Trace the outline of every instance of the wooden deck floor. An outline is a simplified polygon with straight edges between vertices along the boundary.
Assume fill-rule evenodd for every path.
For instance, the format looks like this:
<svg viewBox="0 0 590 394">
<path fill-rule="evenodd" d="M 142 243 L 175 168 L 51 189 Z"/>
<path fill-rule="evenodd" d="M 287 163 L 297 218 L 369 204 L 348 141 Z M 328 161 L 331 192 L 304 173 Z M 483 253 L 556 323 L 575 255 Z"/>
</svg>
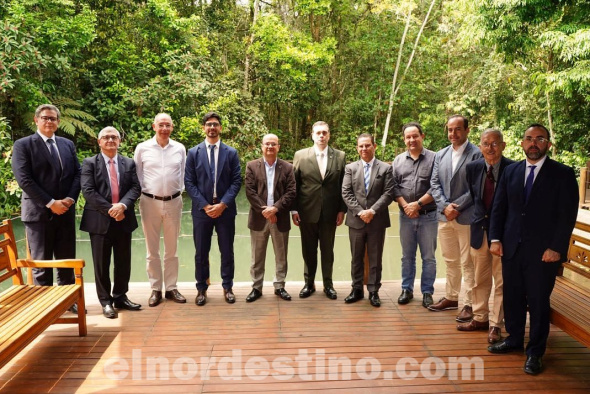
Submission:
<svg viewBox="0 0 590 394">
<path fill-rule="evenodd" d="M 89 335 L 79 339 L 75 326 L 54 326 L 0 371 L 0 391 L 9 393 L 26 392 L 40 393 L 93 392 L 137 393 L 160 392 L 180 393 L 239 392 L 385 392 L 389 393 L 494 392 L 590 392 L 590 350 L 552 325 L 547 354 L 544 358 L 546 371 L 536 377 L 525 375 L 522 369 L 525 358 L 523 354 L 493 355 L 487 352 L 486 332 L 463 333 L 456 330 L 455 311 L 431 312 L 422 307 L 420 293 L 410 305 L 400 306 L 396 301 L 400 288 L 399 281 L 385 282 L 380 293 L 383 304 L 381 308 L 372 308 L 366 300 L 348 306 L 342 301 L 349 291 L 349 283 L 335 284 L 340 296 L 337 301 L 328 300 L 321 291 L 321 285 L 313 296 L 304 300 L 297 298 L 301 283 L 288 283 L 287 288 L 294 297 L 293 301 L 286 302 L 273 295 L 271 286 L 265 286 L 265 296 L 251 304 L 243 301 L 250 290 L 249 284 L 239 284 L 234 288 L 238 301 L 232 306 L 223 301 L 220 285 L 210 286 L 207 306 L 197 307 L 194 303 L 196 289 L 187 284 L 179 288 L 188 299 L 187 304 L 164 303 L 157 307 L 135 312 L 121 311 L 117 320 L 103 319 L 92 284 L 87 286 Z M 146 305 L 149 292 L 147 284 L 132 284 L 129 298 Z M 466 357 L 474 364 L 452 367 L 452 357 Z M 437 283 L 436 299 L 443 294 L 444 283 Z"/>
</svg>

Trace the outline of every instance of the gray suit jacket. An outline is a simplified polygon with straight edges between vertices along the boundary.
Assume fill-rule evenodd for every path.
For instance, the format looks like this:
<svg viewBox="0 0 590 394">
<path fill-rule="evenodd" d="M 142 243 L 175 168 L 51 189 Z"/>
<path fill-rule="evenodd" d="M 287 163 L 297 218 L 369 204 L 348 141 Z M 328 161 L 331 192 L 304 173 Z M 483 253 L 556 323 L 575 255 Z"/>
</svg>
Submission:
<svg viewBox="0 0 590 394">
<path fill-rule="evenodd" d="M 379 160 L 375 159 L 370 177 L 368 193 L 365 193 L 363 161 L 359 160 L 350 164 L 345 167 L 345 171 L 342 189 L 342 197 L 348 208 L 346 219 L 346 225 L 352 228 L 361 229 L 366 226 L 377 229 L 384 229 L 390 226 L 390 221 L 388 208 L 393 200 L 393 190 L 394 184 L 392 166 Z M 377 213 L 369 224 L 364 223 L 357 215 L 364 209 L 372 209 Z"/>
<path fill-rule="evenodd" d="M 431 183 L 431 192 L 437 206 L 437 215 L 439 221 L 448 221 L 442 212 L 451 203 L 458 204 L 458 210 L 462 213 L 456 218 L 457 223 L 464 225 L 470 225 L 473 211 L 473 201 L 470 194 L 469 185 L 466 175 L 466 164 L 482 157 L 481 152 L 478 147 L 469 142 L 460 158 L 454 173 L 452 171 L 452 146 L 450 145 L 437 152 L 435 158 L 432 172 Z"/>
</svg>

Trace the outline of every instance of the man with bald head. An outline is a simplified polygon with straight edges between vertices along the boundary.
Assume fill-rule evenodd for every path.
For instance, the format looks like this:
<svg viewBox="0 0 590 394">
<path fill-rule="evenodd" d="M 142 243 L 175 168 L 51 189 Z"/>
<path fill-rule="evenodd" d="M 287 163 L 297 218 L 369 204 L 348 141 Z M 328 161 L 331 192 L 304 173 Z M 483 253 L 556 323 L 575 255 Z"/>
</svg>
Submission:
<svg viewBox="0 0 590 394">
<path fill-rule="evenodd" d="M 89 232 L 95 273 L 95 280 L 98 297 L 103 309 L 103 316 L 112 319 L 119 317 L 116 309 L 139 310 L 142 306 L 129 300 L 127 294 L 131 270 L 131 247 L 132 233 L 138 226 L 134 210 L 135 202 L 138 198 L 141 190 L 133 160 L 117 153 L 122 138 L 118 130 L 111 126 L 103 128 L 98 135 L 98 143 L 102 152 L 83 161 L 81 177 L 81 188 L 86 201 L 80 227 L 82 231 Z M 114 257 L 114 284 L 111 291 L 110 269 L 111 253 Z"/>
<path fill-rule="evenodd" d="M 155 132 L 154 137 L 139 144 L 136 148 L 134 156 L 138 177 L 142 190 L 142 194 L 139 205 L 147 251 L 146 260 L 147 272 L 152 292 L 148 302 L 149 307 L 156 307 L 162 300 L 162 288 L 166 299 L 179 303 L 186 303 L 186 299 L 177 289 L 177 283 L 179 263 L 177 252 L 178 240 L 180 233 L 181 217 L 183 204 L 181 195 L 184 188 L 184 176 L 186 157 L 186 149 L 182 144 L 170 139 L 174 126 L 171 116 L 165 113 L 159 113 L 155 118 L 152 127 Z M 163 231 L 164 250 L 163 261 L 160 252 L 160 237 Z"/>
<path fill-rule="evenodd" d="M 280 149 L 279 138 L 273 134 L 268 134 L 263 137 L 261 148 L 263 157 L 247 163 L 245 181 L 246 195 L 250 203 L 248 226 L 250 230 L 252 255 L 250 272 L 253 282 L 251 293 L 246 298 L 246 302 L 252 302 L 261 297 L 265 270 L 265 263 L 268 238 L 272 237 L 275 260 L 274 294 L 287 301 L 291 301 L 291 297 L 285 289 L 285 281 L 288 265 L 287 260 L 288 242 L 290 227 L 289 210 L 296 196 L 296 185 L 292 164 L 277 158 Z"/>
</svg>

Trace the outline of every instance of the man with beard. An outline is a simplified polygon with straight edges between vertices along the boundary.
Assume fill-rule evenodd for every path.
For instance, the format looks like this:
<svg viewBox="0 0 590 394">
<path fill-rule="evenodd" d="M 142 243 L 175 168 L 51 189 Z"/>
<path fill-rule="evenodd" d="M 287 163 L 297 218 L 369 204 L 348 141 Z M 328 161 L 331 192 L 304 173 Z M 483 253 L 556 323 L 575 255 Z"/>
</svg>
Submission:
<svg viewBox="0 0 590 394">
<path fill-rule="evenodd" d="M 575 224 L 579 199 L 577 182 L 574 172 L 571 168 L 552 160 L 545 155 L 551 146 L 548 129 L 539 124 L 533 124 L 526 129 L 521 145 L 526 155 L 526 159 L 507 167 L 499 182 L 494 199 L 489 234 L 491 241 L 490 252 L 502 257 L 502 272 L 504 280 L 504 307 L 507 338 L 488 347 L 490 353 L 505 353 L 523 350 L 527 310 L 530 314 L 529 342 L 526 348 L 526 360 L 523 370 L 528 374 L 539 374 L 543 368 L 541 359 L 545 351 L 550 325 L 550 297 L 561 262 L 566 260 L 570 236 Z"/>
</svg>

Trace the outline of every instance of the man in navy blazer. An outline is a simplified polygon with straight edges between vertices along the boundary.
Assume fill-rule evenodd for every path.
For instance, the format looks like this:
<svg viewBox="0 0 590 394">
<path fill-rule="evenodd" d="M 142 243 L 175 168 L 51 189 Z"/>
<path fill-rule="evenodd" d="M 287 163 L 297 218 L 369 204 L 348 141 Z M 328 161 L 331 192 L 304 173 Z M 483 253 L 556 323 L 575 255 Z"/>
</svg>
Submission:
<svg viewBox="0 0 590 394">
<path fill-rule="evenodd" d="M 32 258 L 44 260 L 75 258 L 76 243 L 75 224 L 75 204 L 80 192 L 80 165 L 77 158 L 74 145 L 69 139 L 55 136 L 60 120 L 60 112 L 56 106 L 45 104 L 36 108 L 34 120 L 37 126 L 37 133 L 18 140 L 14 143 L 12 158 L 12 167 L 16 180 L 23 191 L 21 202 L 21 217 L 26 229 L 29 250 Z M 50 286 L 53 284 L 53 269 L 33 269 L 33 274 L 36 285 Z M 57 270 L 57 285 L 73 284 L 75 281 L 73 269 L 63 268 Z M 77 313 L 76 304 L 70 311 Z"/>
<path fill-rule="evenodd" d="M 195 259 L 195 269 L 196 285 L 198 292 L 195 302 L 198 306 L 202 306 L 206 303 L 210 274 L 210 268 L 209 255 L 214 228 L 218 238 L 218 243 L 221 255 L 221 275 L 225 301 L 231 304 L 235 302 L 235 297 L 232 290 L 234 273 L 234 256 L 233 247 L 235 231 L 235 217 L 237 213 L 235 199 L 241 187 L 241 178 L 239 157 L 236 150 L 220 141 L 220 134 L 222 130 L 220 115 L 214 112 L 208 112 L 203 119 L 203 129 L 206 135 L 205 141 L 190 149 L 187 155 L 185 174 L 185 187 L 192 200 L 193 236 L 196 250 Z"/>
<path fill-rule="evenodd" d="M 446 126 L 450 145 L 437 152 L 434 161 L 431 180 L 431 192 L 437 206 L 437 214 L 439 222 L 438 233 L 442 254 L 446 264 L 446 295 L 437 303 L 431 305 L 427 308 L 432 311 L 457 310 L 462 278 L 465 286 L 463 308 L 456 318 L 457 322 L 466 322 L 472 320 L 472 300 L 471 295 L 474 279 L 474 269 L 470 254 L 470 225 L 473 208 L 473 203 L 465 173 L 466 164 L 482 157 L 480 150 L 473 144 L 468 141 L 469 128 L 467 119 L 459 115 L 454 115 L 449 118 Z"/>
<path fill-rule="evenodd" d="M 120 142 L 120 133 L 113 127 L 108 126 L 98 133 L 98 142 L 102 153 L 83 160 L 81 180 L 82 192 L 86 201 L 80 227 L 82 231 L 89 232 L 95 273 L 95 281 L 98 297 L 103 309 L 103 315 L 108 318 L 118 318 L 116 309 L 139 310 L 142 306 L 129 300 L 126 295 L 131 271 L 131 247 L 132 233 L 138 226 L 134 209 L 134 205 L 140 194 L 141 190 L 134 161 L 117 153 Z M 111 295 L 110 265 L 112 252 L 114 256 L 114 283 Z"/>
<path fill-rule="evenodd" d="M 457 329 L 461 331 L 467 331 L 488 330 L 488 343 L 495 343 L 501 339 L 501 329 L 504 325 L 503 298 L 503 286 L 501 258 L 489 252 L 489 219 L 491 211 L 495 188 L 506 166 L 515 162 L 501 155 L 506 146 L 501 132 L 496 129 L 487 129 L 482 134 L 480 140 L 480 149 L 484 158 L 468 163 L 466 167 L 466 174 L 474 206 L 470 227 L 471 233 L 471 253 L 474 266 L 475 278 L 472 292 L 474 317 L 471 321 L 458 324 Z M 493 286 L 494 290 L 493 309 L 489 310 L 489 300 Z"/>
<path fill-rule="evenodd" d="M 497 188 L 492 210 L 490 226 L 491 252 L 502 257 L 502 270 L 504 281 L 504 306 L 506 330 L 509 335 L 506 339 L 489 346 L 488 350 L 493 353 L 504 353 L 523 350 L 527 310 L 530 314 L 529 341 L 526 348 L 527 358 L 523 370 L 530 375 L 542 372 L 542 357 L 545 351 L 550 325 L 550 297 L 561 262 L 566 260 L 570 237 L 576 222 L 579 198 L 577 181 L 573 169 L 548 158 L 545 153 L 551 146 L 548 129 L 538 123 L 527 127 L 521 145 L 527 158 L 506 168 Z"/>
</svg>

